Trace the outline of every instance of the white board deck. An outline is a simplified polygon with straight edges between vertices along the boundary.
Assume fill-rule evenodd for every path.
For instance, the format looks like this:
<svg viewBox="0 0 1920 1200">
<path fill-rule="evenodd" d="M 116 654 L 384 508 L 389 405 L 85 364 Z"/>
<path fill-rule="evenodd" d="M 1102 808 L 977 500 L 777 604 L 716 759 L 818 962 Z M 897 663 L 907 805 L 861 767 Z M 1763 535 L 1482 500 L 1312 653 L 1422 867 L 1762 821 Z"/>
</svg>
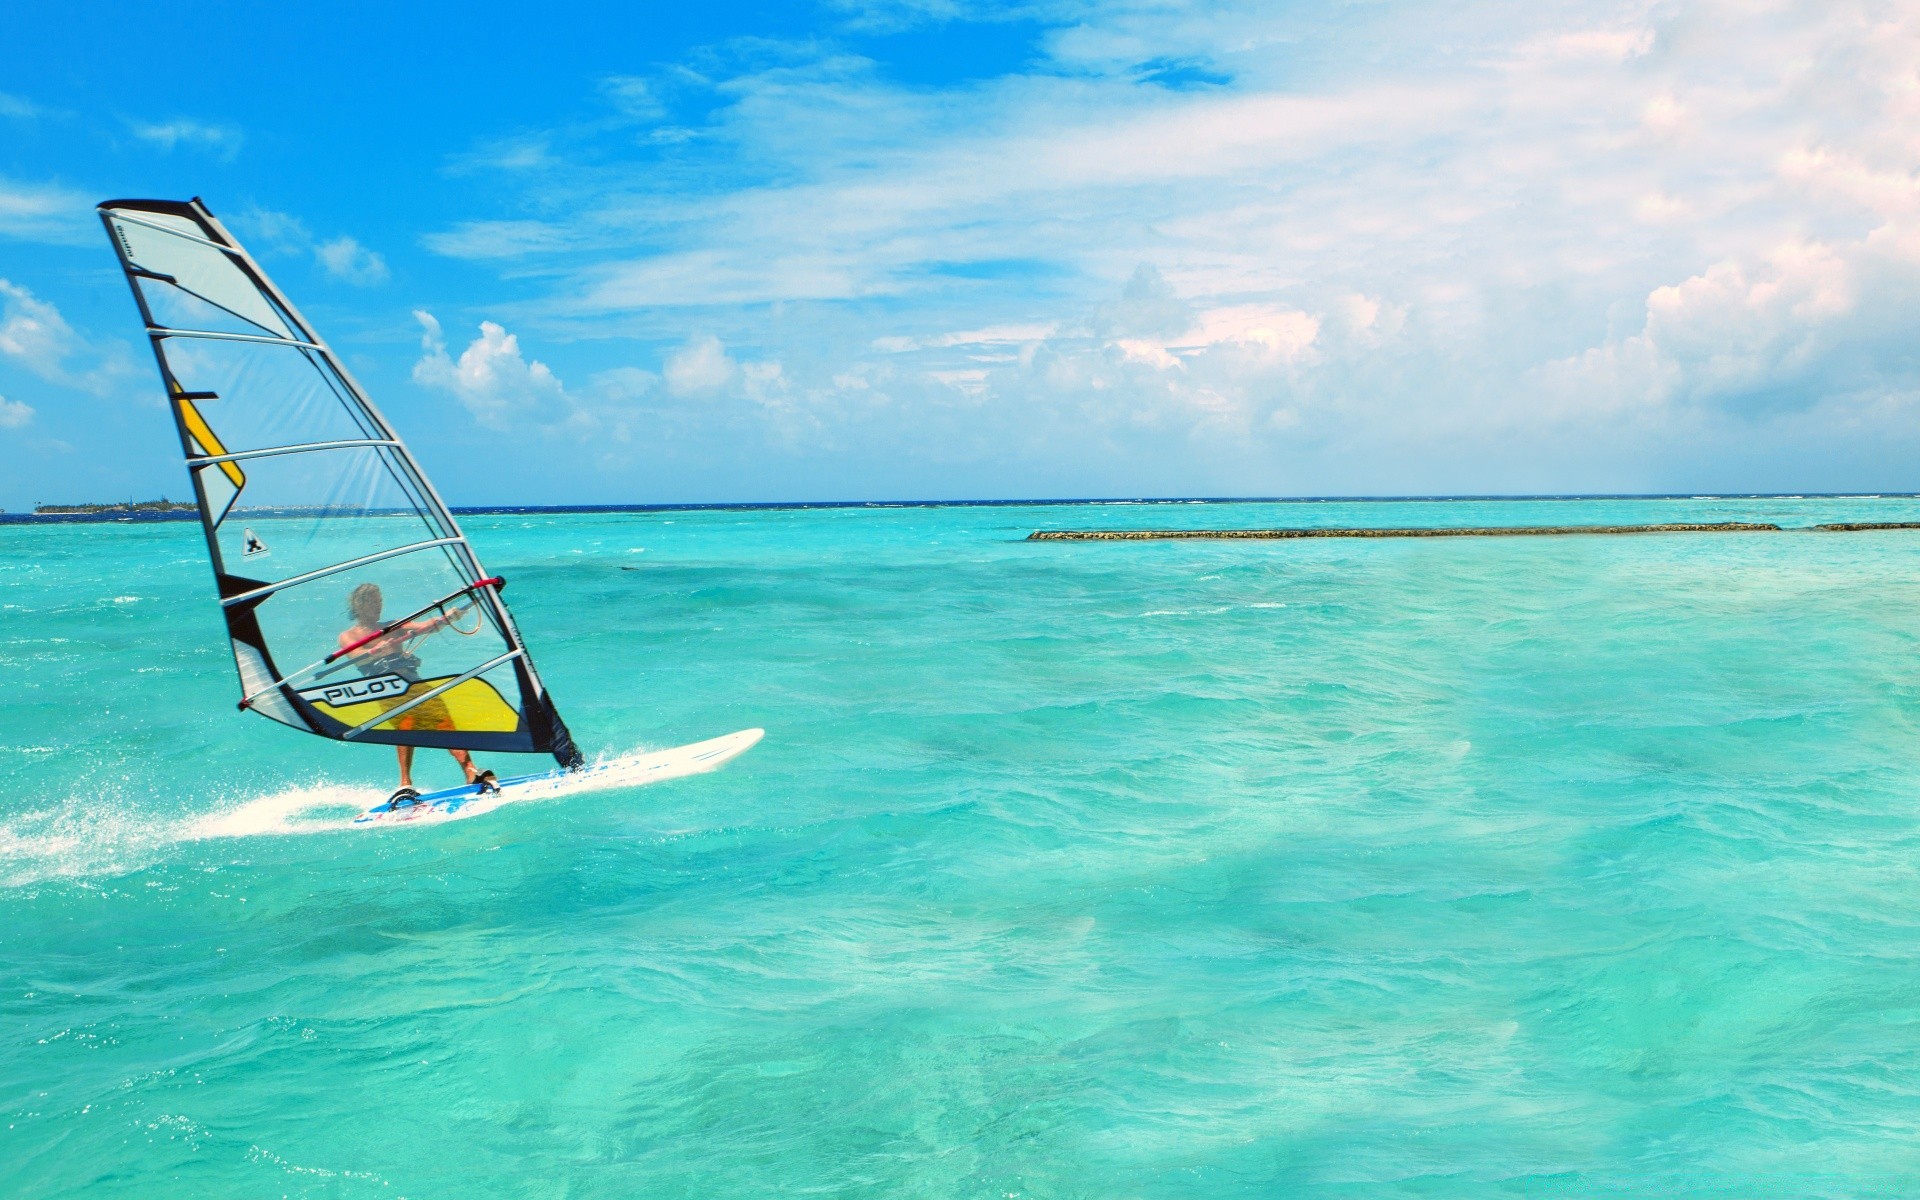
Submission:
<svg viewBox="0 0 1920 1200">
<path fill-rule="evenodd" d="M 394 810 L 386 800 L 355 817 L 353 825 L 364 828 L 455 819 L 478 815 L 512 802 L 642 785 L 713 770 L 752 747 L 764 736 L 764 730 L 754 728 L 671 749 L 625 756 L 572 771 L 561 769 L 500 780 L 495 791 L 484 793 L 474 784 L 423 794 L 416 801 Z"/>
</svg>

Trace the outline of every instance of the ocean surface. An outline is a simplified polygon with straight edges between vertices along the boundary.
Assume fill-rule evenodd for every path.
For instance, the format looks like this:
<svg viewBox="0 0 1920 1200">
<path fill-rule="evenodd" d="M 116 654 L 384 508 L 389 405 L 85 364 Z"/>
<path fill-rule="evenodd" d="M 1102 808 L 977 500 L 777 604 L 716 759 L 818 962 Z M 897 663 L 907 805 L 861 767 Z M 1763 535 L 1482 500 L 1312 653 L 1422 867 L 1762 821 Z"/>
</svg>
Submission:
<svg viewBox="0 0 1920 1200">
<path fill-rule="evenodd" d="M 1920 1175 L 1920 532 L 1250 543 L 1023 543 L 1039 528 L 1920 520 L 1920 499 L 1776 498 L 777 510 L 468 516 L 465 526 L 507 593 L 561 709 L 589 755 L 612 755 L 765 726 L 762 745 L 716 773 L 630 790 L 519 804 L 448 825 L 365 832 L 345 821 L 393 784 L 391 751 L 319 741 L 241 713 L 197 526 L 182 523 L 0 526 L 0 1194 L 9 1197 L 1099 1197 L 1914 1196 Z M 446 754 L 422 751 L 423 784 L 457 780 Z"/>
</svg>

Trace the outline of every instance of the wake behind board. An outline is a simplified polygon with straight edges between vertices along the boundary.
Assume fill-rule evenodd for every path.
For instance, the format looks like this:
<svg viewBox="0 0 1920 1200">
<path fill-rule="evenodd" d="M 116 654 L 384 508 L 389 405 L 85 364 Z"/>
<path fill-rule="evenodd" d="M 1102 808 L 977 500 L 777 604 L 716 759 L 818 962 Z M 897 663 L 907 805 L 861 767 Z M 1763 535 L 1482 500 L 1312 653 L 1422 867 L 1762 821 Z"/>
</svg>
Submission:
<svg viewBox="0 0 1920 1200">
<path fill-rule="evenodd" d="M 358 827 L 441 821 L 478 815 L 517 800 L 548 798 L 647 784 L 709 771 L 745 752 L 763 738 L 764 730 L 754 728 L 671 749 L 626 756 L 571 771 L 562 769 L 499 780 L 497 790 L 483 793 L 479 786 L 471 784 L 429 793 L 394 808 L 389 800 L 372 807 L 353 820 Z"/>
</svg>

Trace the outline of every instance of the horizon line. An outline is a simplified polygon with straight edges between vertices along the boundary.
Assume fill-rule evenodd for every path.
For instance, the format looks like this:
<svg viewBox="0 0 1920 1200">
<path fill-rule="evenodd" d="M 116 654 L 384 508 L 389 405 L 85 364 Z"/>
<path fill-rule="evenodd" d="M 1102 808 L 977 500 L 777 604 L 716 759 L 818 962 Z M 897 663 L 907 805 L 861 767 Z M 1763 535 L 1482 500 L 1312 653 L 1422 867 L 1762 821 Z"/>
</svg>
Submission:
<svg viewBox="0 0 1920 1200">
<path fill-rule="evenodd" d="M 492 504 L 447 506 L 454 515 L 513 515 L 891 508 L 1097 506 L 1110 505 L 1374 503 L 1446 502 L 1560 502 L 1606 500 L 1757 500 L 1920 499 L 1920 492 L 1800 492 L 1728 493 L 1682 492 L 1652 493 L 1522 493 L 1280 496 L 1140 496 L 990 499 L 819 500 L 678 502 L 614 504 Z M 125 507 L 85 513 L 0 512 L 0 524 L 65 523 L 137 523 L 199 519 L 198 509 L 145 511 Z"/>
</svg>

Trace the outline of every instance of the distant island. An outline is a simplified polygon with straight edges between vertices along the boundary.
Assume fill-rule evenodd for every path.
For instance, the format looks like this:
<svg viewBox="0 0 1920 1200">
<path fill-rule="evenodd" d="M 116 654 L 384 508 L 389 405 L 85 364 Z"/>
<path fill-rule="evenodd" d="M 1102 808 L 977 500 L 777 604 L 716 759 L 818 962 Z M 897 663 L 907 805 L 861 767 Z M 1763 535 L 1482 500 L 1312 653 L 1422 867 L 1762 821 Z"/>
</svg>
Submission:
<svg viewBox="0 0 1920 1200">
<path fill-rule="evenodd" d="M 195 505 L 191 504 L 172 502 L 163 497 L 157 500 L 142 502 L 91 503 L 70 505 L 50 504 L 38 505 L 34 511 L 36 515 L 94 515 L 118 513 L 157 513 L 190 512 L 195 511 Z"/>
</svg>

